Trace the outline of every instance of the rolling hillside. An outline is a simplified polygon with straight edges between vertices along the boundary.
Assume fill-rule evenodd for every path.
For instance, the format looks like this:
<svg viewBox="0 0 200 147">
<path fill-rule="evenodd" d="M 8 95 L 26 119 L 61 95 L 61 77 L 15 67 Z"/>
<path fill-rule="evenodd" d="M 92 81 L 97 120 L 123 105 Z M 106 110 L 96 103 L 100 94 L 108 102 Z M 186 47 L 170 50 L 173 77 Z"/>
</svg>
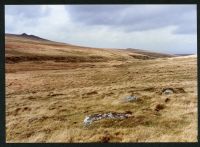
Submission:
<svg viewBox="0 0 200 147">
<path fill-rule="evenodd" d="M 117 60 L 122 61 L 136 59 L 148 59 L 164 57 L 172 57 L 173 55 L 154 53 L 140 50 L 136 50 L 130 49 L 132 50 L 120 49 L 102 49 L 98 48 L 84 47 L 73 45 L 62 43 L 60 43 L 48 40 L 32 35 L 23 34 L 19 35 L 10 34 L 6 34 L 5 38 L 6 42 L 6 63 L 12 63 L 24 61 L 44 61 L 51 60 L 55 61 L 76 62 L 95 62 Z"/>
<path fill-rule="evenodd" d="M 51 41 L 40 38 L 36 36 L 18 35 L 12 35 L 6 35 L 6 81 L 5 85 L 6 99 L 6 143 L 31 143 L 58 142 L 62 143 L 93 142 L 174 142 L 197 142 L 198 129 L 197 100 L 197 56 L 195 55 L 174 57 L 173 55 L 162 54 L 133 49 L 129 50 L 123 49 L 105 49 L 84 47 Z M 106 116 L 111 116 L 111 119 L 103 119 L 95 121 L 85 127 L 84 120 L 91 116 Z M 121 119 L 114 119 L 112 115 L 117 116 L 125 114 L 127 115 Z M 130 102 L 129 98 L 137 98 Z"/>
</svg>

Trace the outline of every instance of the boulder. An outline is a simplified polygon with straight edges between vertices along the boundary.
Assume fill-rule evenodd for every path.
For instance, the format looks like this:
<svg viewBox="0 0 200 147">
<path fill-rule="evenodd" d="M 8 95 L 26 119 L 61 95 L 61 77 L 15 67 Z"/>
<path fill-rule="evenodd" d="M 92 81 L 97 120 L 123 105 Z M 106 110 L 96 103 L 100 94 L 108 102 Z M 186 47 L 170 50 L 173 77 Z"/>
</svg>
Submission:
<svg viewBox="0 0 200 147">
<path fill-rule="evenodd" d="M 170 95 L 174 93 L 175 92 L 173 88 L 165 88 L 162 90 L 162 94 L 166 95 Z"/>
<path fill-rule="evenodd" d="M 111 112 L 100 114 L 95 114 L 88 116 L 86 116 L 83 122 L 85 126 L 87 126 L 91 124 L 95 121 L 97 121 L 103 119 L 125 119 L 131 116 L 132 112 L 128 111 L 127 111 L 124 113 Z"/>
</svg>

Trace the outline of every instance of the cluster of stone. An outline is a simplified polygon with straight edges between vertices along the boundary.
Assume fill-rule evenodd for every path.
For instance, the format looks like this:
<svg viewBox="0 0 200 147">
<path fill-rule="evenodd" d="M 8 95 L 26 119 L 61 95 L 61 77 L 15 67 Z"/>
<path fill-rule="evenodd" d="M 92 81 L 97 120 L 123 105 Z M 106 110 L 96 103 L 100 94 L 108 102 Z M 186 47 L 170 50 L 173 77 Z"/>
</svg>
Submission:
<svg viewBox="0 0 200 147">
<path fill-rule="evenodd" d="M 95 114 L 88 116 L 85 117 L 84 121 L 84 125 L 88 125 L 95 121 L 97 121 L 103 119 L 124 119 L 129 117 L 129 115 L 130 117 L 132 113 L 130 112 L 120 113 L 112 112 L 108 112 L 110 113 L 99 114 Z"/>
</svg>

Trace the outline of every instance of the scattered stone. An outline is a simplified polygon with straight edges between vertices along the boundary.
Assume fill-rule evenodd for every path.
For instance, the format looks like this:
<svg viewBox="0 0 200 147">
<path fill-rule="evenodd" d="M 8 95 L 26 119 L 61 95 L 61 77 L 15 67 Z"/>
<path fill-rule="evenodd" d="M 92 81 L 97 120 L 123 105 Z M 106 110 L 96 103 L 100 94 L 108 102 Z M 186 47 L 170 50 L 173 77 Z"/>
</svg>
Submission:
<svg viewBox="0 0 200 147">
<path fill-rule="evenodd" d="M 125 99 L 126 102 L 132 102 L 138 100 L 138 97 L 134 96 L 126 96 Z"/>
<path fill-rule="evenodd" d="M 93 122 L 92 119 L 88 116 L 86 116 L 84 120 L 84 125 L 88 125 L 92 123 Z"/>
<path fill-rule="evenodd" d="M 185 90 L 183 88 L 179 87 L 180 88 L 163 88 L 161 94 L 168 95 L 170 95 L 174 93 L 185 93 Z"/>
<path fill-rule="evenodd" d="M 127 111 L 124 113 L 120 113 L 112 112 L 101 114 L 95 114 L 88 116 L 85 117 L 84 121 L 84 125 L 86 126 L 92 124 L 92 122 L 97 121 L 103 119 L 125 119 L 131 116 L 132 112 L 131 111 Z"/>
<path fill-rule="evenodd" d="M 167 95 L 173 94 L 175 92 L 173 88 L 165 88 L 162 90 L 162 94 Z"/>
</svg>

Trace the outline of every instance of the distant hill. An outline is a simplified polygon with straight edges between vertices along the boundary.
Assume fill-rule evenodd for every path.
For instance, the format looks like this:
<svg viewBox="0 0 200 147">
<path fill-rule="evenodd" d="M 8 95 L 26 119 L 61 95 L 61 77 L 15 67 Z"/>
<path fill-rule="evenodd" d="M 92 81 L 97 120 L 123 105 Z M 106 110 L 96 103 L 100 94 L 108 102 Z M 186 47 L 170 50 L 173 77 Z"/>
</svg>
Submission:
<svg viewBox="0 0 200 147">
<path fill-rule="evenodd" d="M 193 54 L 176 54 L 174 55 L 181 56 L 186 56 L 195 55 Z"/>
<path fill-rule="evenodd" d="M 15 34 L 5 34 L 5 47 L 6 63 L 13 63 L 25 61 L 41 61 L 52 60 L 58 62 L 102 62 L 114 60 L 124 61 L 131 60 L 139 60 L 137 59 L 146 60 L 167 57 L 174 57 L 175 55 L 156 53 L 143 50 L 135 49 L 118 49 L 104 48 L 100 48 L 86 47 L 57 42 L 52 41 L 33 35 L 29 35 L 25 33 L 19 35 Z"/>
<path fill-rule="evenodd" d="M 15 34 L 6 34 L 7 37 L 19 37 L 23 38 L 36 40 L 45 41 L 49 41 L 51 40 L 44 39 L 34 35 L 29 35 L 25 33 L 19 35 Z"/>
<path fill-rule="evenodd" d="M 151 52 L 146 50 L 136 49 L 129 48 L 127 49 L 126 50 L 126 51 L 133 52 L 133 53 L 137 53 L 152 57 L 157 58 L 170 57 L 174 57 L 177 55 L 169 54 L 159 53 L 155 52 Z"/>
</svg>

